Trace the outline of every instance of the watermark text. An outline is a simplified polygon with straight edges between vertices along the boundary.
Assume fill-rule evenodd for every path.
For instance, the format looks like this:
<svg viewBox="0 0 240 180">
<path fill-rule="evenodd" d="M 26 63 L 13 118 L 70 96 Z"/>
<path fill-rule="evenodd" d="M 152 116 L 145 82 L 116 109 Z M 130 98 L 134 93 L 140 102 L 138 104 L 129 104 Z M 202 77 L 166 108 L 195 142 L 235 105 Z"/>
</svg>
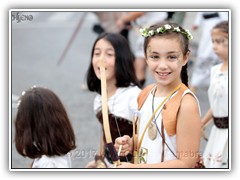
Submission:
<svg viewBox="0 0 240 180">
<path fill-rule="evenodd" d="M 16 21 L 18 23 L 28 21 L 33 21 L 33 16 L 30 14 L 20 14 L 18 11 L 16 14 L 12 14 L 11 17 L 12 21 Z"/>
</svg>

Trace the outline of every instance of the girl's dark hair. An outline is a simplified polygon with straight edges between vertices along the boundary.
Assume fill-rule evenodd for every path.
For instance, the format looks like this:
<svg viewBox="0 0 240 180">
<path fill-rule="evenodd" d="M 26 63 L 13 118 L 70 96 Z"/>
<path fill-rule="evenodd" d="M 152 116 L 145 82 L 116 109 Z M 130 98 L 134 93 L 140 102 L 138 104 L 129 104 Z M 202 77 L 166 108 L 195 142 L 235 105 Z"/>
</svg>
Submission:
<svg viewBox="0 0 240 180">
<path fill-rule="evenodd" d="M 23 156 L 26 156 L 34 159 L 42 156 L 43 155 L 51 156 L 58 155 L 63 155 L 67 153 L 72 149 L 76 148 L 75 141 L 75 137 L 74 132 L 64 107 L 59 98 L 51 91 L 47 89 L 38 87 L 28 90 L 20 99 L 20 105 L 19 105 L 15 123 L 15 127 L 16 131 L 15 136 L 15 143 L 17 151 Z"/>
<path fill-rule="evenodd" d="M 213 27 L 213 29 L 218 29 L 222 31 L 223 32 L 228 34 L 229 32 L 229 28 L 228 21 L 222 21 L 220 22 Z"/>
<path fill-rule="evenodd" d="M 129 45 L 127 41 L 122 35 L 113 33 L 103 33 L 94 42 L 91 54 L 91 60 L 87 73 L 87 85 L 89 90 L 92 91 L 96 92 L 100 94 L 101 92 L 101 83 L 100 81 L 95 74 L 92 64 L 92 60 L 95 46 L 98 41 L 102 39 L 104 39 L 108 41 L 113 47 L 115 52 L 115 66 L 116 82 L 116 86 L 119 87 L 127 87 L 131 85 L 139 85 L 139 84 L 136 77 L 133 62 L 134 64 L 134 57 L 130 49 Z"/>
<path fill-rule="evenodd" d="M 182 49 L 183 54 L 184 56 L 190 51 L 189 48 L 189 41 L 186 35 L 185 34 L 174 31 L 173 32 L 174 27 L 179 27 L 180 31 L 183 32 L 187 32 L 182 27 L 175 23 L 165 22 L 162 23 L 150 26 L 149 29 L 149 31 L 152 30 L 155 32 L 157 31 L 157 28 L 162 27 L 166 24 L 169 24 L 171 27 L 171 29 L 166 31 L 163 33 L 155 33 L 154 35 L 146 37 L 144 41 L 144 51 L 146 58 L 147 56 L 147 52 L 146 52 L 148 44 L 149 44 L 151 38 L 156 36 L 172 38 L 178 38 L 180 42 Z M 188 87 L 188 73 L 187 68 L 188 70 L 188 64 L 186 64 L 186 65 L 182 67 L 181 74 L 181 79 L 184 84 Z"/>
</svg>

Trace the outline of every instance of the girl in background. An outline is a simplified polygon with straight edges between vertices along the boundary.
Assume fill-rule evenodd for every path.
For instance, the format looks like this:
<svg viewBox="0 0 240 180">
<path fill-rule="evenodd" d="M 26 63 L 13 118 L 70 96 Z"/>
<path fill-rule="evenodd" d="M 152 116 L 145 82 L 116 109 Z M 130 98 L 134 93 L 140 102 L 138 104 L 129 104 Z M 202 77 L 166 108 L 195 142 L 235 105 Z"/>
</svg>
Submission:
<svg viewBox="0 0 240 180">
<path fill-rule="evenodd" d="M 222 61 L 222 63 L 212 67 L 211 72 L 210 81 L 210 85 L 208 91 L 209 100 L 210 104 L 210 108 L 202 120 L 202 126 L 203 128 L 212 118 L 214 122 L 209 138 L 209 139 L 204 152 L 203 159 L 204 157 L 204 162 L 207 168 L 220 168 L 228 166 L 228 132 L 229 134 L 228 128 L 229 124 L 228 115 L 228 60 L 229 62 L 228 55 L 228 21 L 223 21 L 214 26 L 211 33 L 212 40 L 213 46 L 213 50 Z"/>
<path fill-rule="evenodd" d="M 93 45 L 91 56 L 91 62 L 88 69 L 87 76 L 87 84 L 89 90 L 98 93 L 94 101 L 94 111 L 101 125 L 103 124 L 103 120 L 101 108 L 102 108 L 101 87 L 100 61 L 102 56 L 104 61 L 106 71 L 107 91 L 108 102 L 109 120 L 110 129 L 113 142 L 114 142 L 116 138 L 125 135 L 132 135 L 132 119 L 133 111 L 137 109 L 137 97 L 140 91 L 135 73 L 133 64 L 134 60 L 129 45 L 127 41 L 122 35 L 113 33 L 104 33 L 99 36 L 96 40 Z M 105 164 L 104 167 L 112 167 L 112 161 L 108 150 L 106 146 L 105 136 L 103 136 L 100 141 L 101 146 L 94 161 L 91 162 L 85 167 L 90 168 L 94 168 L 99 167 L 97 162 L 102 161 L 101 164 Z M 120 161 L 131 161 L 133 155 L 129 154 L 128 156 L 124 156 L 120 157 Z"/>
</svg>

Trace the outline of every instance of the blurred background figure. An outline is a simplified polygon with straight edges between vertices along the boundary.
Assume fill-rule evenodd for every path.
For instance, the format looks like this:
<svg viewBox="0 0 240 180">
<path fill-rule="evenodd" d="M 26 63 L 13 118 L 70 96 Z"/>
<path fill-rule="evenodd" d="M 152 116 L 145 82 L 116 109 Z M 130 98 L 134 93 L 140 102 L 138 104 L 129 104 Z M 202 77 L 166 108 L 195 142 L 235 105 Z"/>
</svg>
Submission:
<svg viewBox="0 0 240 180">
<path fill-rule="evenodd" d="M 146 27 L 155 24 L 160 23 L 168 18 L 168 13 L 166 12 L 128 12 L 120 17 L 117 21 L 116 24 L 119 30 L 120 31 L 121 31 L 125 28 L 131 23 L 132 27 L 136 29 L 137 33 L 140 27 Z M 138 39 L 134 42 L 133 46 L 133 50 L 135 58 L 134 66 L 136 75 L 139 82 L 142 87 L 144 86 L 146 79 L 146 71 L 147 67 L 143 48 L 144 38 L 139 35 L 141 34 L 138 34 Z"/>
<path fill-rule="evenodd" d="M 212 66 L 217 64 L 220 62 L 218 58 L 214 52 L 213 49 L 211 41 L 211 31 L 214 26 L 218 23 L 223 20 L 227 20 L 228 18 L 228 13 L 226 12 L 198 12 L 196 16 L 195 21 L 192 27 L 192 30 L 196 30 L 199 29 L 203 32 L 201 32 L 201 37 L 200 41 L 198 45 L 197 55 L 192 72 L 192 76 L 190 80 L 190 83 L 191 89 L 194 93 L 198 88 L 208 88 L 210 79 L 210 70 Z"/>
<path fill-rule="evenodd" d="M 224 168 L 228 167 L 228 136 L 229 132 L 228 130 L 229 124 L 228 113 L 228 64 L 229 60 L 228 57 L 229 53 L 228 33 L 229 35 L 228 21 L 224 21 L 217 24 L 212 30 L 212 36 L 213 48 L 215 52 L 222 61 L 222 63 L 216 65 L 211 68 L 210 85 L 208 91 L 210 106 L 210 108 L 203 118 L 202 121 L 202 126 L 203 128 L 207 125 L 209 121 L 213 119 L 214 124 L 211 130 L 210 136 L 203 155 L 204 163 L 207 168 Z"/>
<path fill-rule="evenodd" d="M 175 12 L 168 12 L 168 20 L 174 23 L 176 23 L 180 25 L 181 26 L 182 26 L 184 21 L 186 12 L 181 11 L 177 11 Z"/>
<path fill-rule="evenodd" d="M 128 23 L 120 32 L 116 25 L 116 21 L 123 15 L 127 13 L 125 12 L 94 12 L 94 13 L 98 18 L 99 22 L 93 25 L 93 31 L 99 35 L 100 34 L 104 32 L 113 33 L 119 33 L 125 37 L 128 41 L 128 35 L 130 23 Z"/>
</svg>

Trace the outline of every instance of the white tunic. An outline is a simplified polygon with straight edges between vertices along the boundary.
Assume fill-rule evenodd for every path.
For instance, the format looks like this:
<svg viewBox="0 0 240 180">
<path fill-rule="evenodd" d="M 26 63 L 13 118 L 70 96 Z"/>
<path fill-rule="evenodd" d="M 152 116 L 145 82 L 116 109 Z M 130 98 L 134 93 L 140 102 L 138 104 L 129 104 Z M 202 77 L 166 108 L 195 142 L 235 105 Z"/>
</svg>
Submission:
<svg viewBox="0 0 240 180">
<path fill-rule="evenodd" d="M 133 112 L 137 110 L 137 99 L 139 92 L 140 94 L 141 89 L 136 86 L 130 86 L 126 88 L 118 88 L 115 94 L 108 99 L 108 104 L 109 112 L 114 115 L 118 117 L 120 117 L 132 121 L 132 118 Z M 102 108 L 102 99 L 101 95 L 98 94 L 95 98 L 94 103 L 94 111 L 96 115 Z"/>
<path fill-rule="evenodd" d="M 162 138 L 158 132 L 155 140 L 151 140 L 148 135 L 148 133 L 146 130 L 141 146 L 139 150 L 139 152 L 143 149 L 148 151 L 145 160 L 147 164 L 159 163 L 161 162 L 162 150 Z M 153 97 L 152 93 L 150 93 L 140 111 L 140 126 L 139 131 L 138 142 L 141 137 L 149 119 L 153 113 L 152 108 L 152 103 Z M 176 135 L 170 136 L 167 133 L 165 129 L 164 128 L 165 138 L 166 142 L 175 155 L 177 154 L 176 152 L 177 148 L 176 143 Z M 166 145 L 164 145 L 164 161 L 166 161 L 176 159 L 176 157 L 174 156 Z M 161 113 L 159 114 L 162 108 L 160 108 L 160 110 L 156 113 L 155 117 L 157 118 L 156 122 L 159 130 L 161 133 L 161 127 L 162 117 Z M 154 110 L 158 107 L 165 98 L 166 97 L 155 97 L 154 100 Z M 183 96 L 188 93 L 192 94 L 195 98 L 198 104 L 198 101 L 195 95 L 188 89 L 183 93 Z M 143 161 L 140 163 L 144 163 Z M 200 108 L 199 111 L 200 113 Z"/>
<path fill-rule="evenodd" d="M 137 98 L 141 90 L 139 87 L 135 86 L 128 86 L 130 87 L 122 88 L 118 88 L 114 95 L 109 98 L 108 101 L 108 107 L 109 113 L 121 118 L 128 119 L 126 120 L 132 121 L 133 115 L 136 111 L 137 112 L 138 105 L 137 104 Z M 101 95 L 98 94 L 95 98 L 94 101 L 94 111 L 96 115 L 102 108 L 102 99 Z M 113 167 L 113 163 L 112 165 L 105 157 L 105 162 L 109 168 Z M 125 134 L 121 134 L 122 136 Z"/>
<path fill-rule="evenodd" d="M 222 66 L 222 64 L 220 64 L 213 67 L 212 66 L 211 73 L 210 86 L 208 92 L 210 104 L 213 114 L 213 116 L 218 117 L 228 117 L 228 71 L 223 72 L 219 71 Z M 220 168 L 225 167 L 227 166 L 228 156 L 228 129 L 220 129 L 213 125 L 209 138 L 208 142 L 205 149 L 203 157 L 204 159 L 205 166 L 208 168 Z"/>
<path fill-rule="evenodd" d="M 209 99 L 211 110 L 212 108 L 213 116 L 218 117 L 227 117 L 228 115 L 228 71 L 222 72 L 221 73 L 220 69 L 222 66 L 222 62 L 221 64 L 214 66 L 211 70 L 211 83 L 208 92 Z"/>
</svg>

